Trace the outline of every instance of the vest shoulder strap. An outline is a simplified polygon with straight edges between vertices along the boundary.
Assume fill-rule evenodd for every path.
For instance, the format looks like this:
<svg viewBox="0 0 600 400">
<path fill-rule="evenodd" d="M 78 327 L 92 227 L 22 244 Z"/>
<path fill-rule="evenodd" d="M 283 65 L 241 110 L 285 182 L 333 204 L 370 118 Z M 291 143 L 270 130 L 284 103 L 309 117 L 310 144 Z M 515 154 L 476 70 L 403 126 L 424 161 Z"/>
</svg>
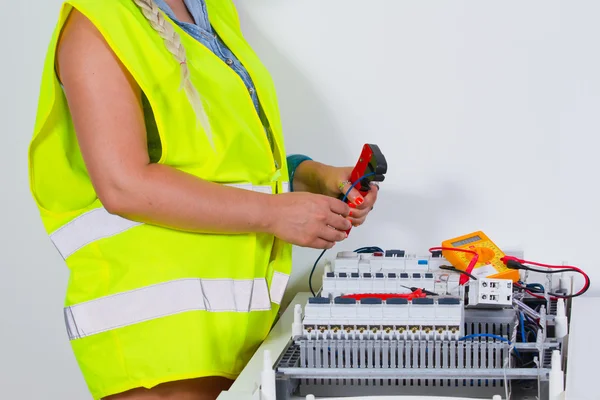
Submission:
<svg viewBox="0 0 600 400">
<path fill-rule="evenodd" d="M 220 18 L 231 28 L 237 31 L 241 36 L 241 26 L 238 13 L 235 5 L 232 0 L 205 0 L 209 13 L 212 17 L 215 13 Z"/>
<path fill-rule="evenodd" d="M 164 41 L 151 25 L 133 0 L 105 0 L 101 1 L 87 0 L 67 0 L 65 4 L 64 12 L 69 13 L 74 7 L 94 24 L 117 56 L 124 64 L 139 84 L 143 85 L 143 71 L 151 65 L 154 70 L 162 68 L 178 68 L 170 56 L 166 57 Z"/>
</svg>

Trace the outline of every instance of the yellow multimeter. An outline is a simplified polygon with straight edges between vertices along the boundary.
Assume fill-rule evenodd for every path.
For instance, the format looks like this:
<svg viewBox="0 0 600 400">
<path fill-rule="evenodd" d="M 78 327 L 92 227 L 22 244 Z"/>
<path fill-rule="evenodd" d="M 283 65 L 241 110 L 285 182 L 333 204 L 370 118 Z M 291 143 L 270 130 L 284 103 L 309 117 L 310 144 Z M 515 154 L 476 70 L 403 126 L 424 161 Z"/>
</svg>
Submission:
<svg viewBox="0 0 600 400">
<path fill-rule="evenodd" d="M 507 268 L 502 259 L 505 255 L 483 232 L 478 231 L 465 235 L 444 241 L 441 245 L 448 250 L 442 250 L 442 255 L 456 268 L 465 271 L 474 256 L 473 254 L 460 251 L 452 251 L 451 248 L 463 249 L 473 251 L 478 254 L 478 260 L 470 274 L 478 278 L 486 278 L 509 279 L 515 282 L 521 278 L 518 270 Z"/>
</svg>

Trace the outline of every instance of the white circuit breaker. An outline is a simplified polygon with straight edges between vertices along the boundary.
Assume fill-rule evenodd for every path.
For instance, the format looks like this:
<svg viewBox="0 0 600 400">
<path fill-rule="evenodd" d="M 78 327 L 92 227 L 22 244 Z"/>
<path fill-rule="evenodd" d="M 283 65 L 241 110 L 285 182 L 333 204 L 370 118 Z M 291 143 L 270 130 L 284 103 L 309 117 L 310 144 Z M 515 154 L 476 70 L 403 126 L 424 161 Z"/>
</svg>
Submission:
<svg viewBox="0 0 600 400">
<path fill-rule="evenodd" d="M 469 284 L 469 292 L 468 296 L 469 302 L 468 306 L 493 307 L 504 307 L 512 305 L 513 282 L 511 280 L 501 279 L 480 278 L 477 280 L 471 280 Z"/>
<path fill-rule="evenodd" d="M 305 307 L 305 313 L 303 321 L 303 330 L 305 335 L 314 339 L 323 338 L 343 339 L 352 338 L 377 338 L 381 339 L 397 337 L 403 337 L 415 339 L 440 339 L 453 337 L 457 338 L 463 333 L 464 307 L 463 301 L 459 298 L 438 296 L 434 298 L 417 298 L 410 300 L 403 298 L 391 298 L 384 301 L 378 298 L 365 298 L 359 301 L 352 298 L 339 297 L 332 299 L 325 297 L 309 298 L 308 302 Z"/>
<path fill-rule="evenodd" d="M 447 294 L 457 296 L 463 294 L 459 285 L 460 274 L 440 269 L 440 265 L 449 265 L 448 261 L 442 257 L 440 252 L 436 252 L 432 255 L 422 256 L 407 254 L 399 250 L 389 250 L 384 253 L 360 254 L 353 252 L 339 252 L 333 263 L 333 269 L 324 272 L 321 296 L 334 298 L 348 293 L 411 293 L 410 287 L 415 287 L 441 294 Z"/>
</svg>

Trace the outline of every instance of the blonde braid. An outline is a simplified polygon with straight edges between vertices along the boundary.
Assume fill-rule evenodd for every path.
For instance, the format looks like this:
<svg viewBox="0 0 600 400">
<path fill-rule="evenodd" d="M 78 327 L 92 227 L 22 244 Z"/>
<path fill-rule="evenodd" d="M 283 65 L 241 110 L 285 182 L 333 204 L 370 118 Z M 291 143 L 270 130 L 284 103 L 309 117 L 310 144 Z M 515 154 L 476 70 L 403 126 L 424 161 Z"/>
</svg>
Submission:
<svg viewBox="0 0 600 400">
<path fill-rule="evenodd" d="M 205 130 L 210 143 L 214 149 L 214 144 L 212 138 L 212 133 L 208 117 L 202 104 L 200 96 L 190 79 L 190 74 L 187 62 L 186 52 L 179 35 L 168 21 L 166 21 L 159 8 L 153 0 L 132 0 L 140 9 L 155 31 L 160 35 L 164 42 L 166 47 L 180 65 L 181 75 L 181 84 L 192 106 L 197 117 Z"/>
</svg>

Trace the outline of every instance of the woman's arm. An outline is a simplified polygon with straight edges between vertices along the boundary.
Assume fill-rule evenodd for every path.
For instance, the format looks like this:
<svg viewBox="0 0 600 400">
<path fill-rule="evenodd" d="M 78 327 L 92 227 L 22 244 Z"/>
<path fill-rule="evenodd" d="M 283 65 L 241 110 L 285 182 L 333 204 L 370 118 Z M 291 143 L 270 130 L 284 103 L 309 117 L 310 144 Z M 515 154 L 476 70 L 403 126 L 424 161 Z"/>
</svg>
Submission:
<svg viewBox="0 0 600 400">
<path fill-rule="evenodd" d="M 74 124 L 80 148 L 97 195 L 109 212 L 135 220 L 187 231 L 224 233 L 269 232 L 296 244 L 314 247 L 328 247 L 345 238 L 344 230 L 350 226 L 344 216 L 348 216 L 349 208 L 339 200 L 308 194 L 268 195 L 208 182 L 170 167 L 149 162 L 140 89 L 91 22 L 74 9 L 66 26 L 59 45 L 57 57 L 59 75 L 64 87 Z"/>
</svg>

